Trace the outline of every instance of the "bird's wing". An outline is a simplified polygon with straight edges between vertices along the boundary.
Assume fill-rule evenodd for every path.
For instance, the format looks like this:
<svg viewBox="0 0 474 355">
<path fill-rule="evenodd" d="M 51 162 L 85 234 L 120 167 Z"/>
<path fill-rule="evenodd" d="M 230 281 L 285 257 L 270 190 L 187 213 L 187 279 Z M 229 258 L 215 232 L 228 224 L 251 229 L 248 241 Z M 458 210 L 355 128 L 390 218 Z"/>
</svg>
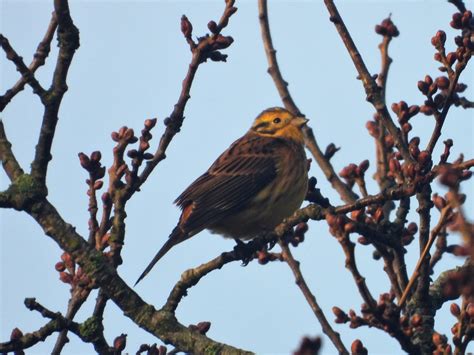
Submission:
<svg viewBox="0 0 474 355">
<path fill-rule="evenodd" d="M 252 199 L 276 177 L 277 171 L 277 162 L 276 149 L 279 144 L 277 139 L 246 135 L 236 142 L 216 160 L 209 170 L 190 185 L 175 201 L 183 209 L 189 209 L 186 218 L 181 218 L 180 227 L 187 231 L 198 231 L 212 225 L 220 220 L 245 208 Z"/>
</svg>

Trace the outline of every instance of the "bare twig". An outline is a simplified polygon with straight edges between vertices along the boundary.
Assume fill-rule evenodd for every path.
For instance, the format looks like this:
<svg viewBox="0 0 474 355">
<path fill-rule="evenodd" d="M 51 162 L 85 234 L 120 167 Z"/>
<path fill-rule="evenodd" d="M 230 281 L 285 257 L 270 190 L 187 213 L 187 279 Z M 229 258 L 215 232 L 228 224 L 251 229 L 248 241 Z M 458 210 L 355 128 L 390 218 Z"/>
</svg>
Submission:
<svg viewBox="0 0 474 355">
<path fill-rule="evenodd" d="M 21 74 L 25 82 L 29 84 L 33 90 L 33 92 L 39 96 L 43 100 L 45 95 L 45 91 L 41 85 L 38 81 L 34 76 L 33 72 L 26 66 L 22 59 L 11 46 L 7 38 L 0 34 L 0 45 L 6 53 L 7 59 L 11 60 L 15 65 L 17 69 Z"/>
<path fill-rule="evenodd" d="M 283 79 L 276 57 L 276 51 L 273 46 L 270 30 L 268 17 L 267 4 L 267 0 L 259 0 L 259 18 L 263 42 L 269 67 L 268 72 L 272 78 L 285 107 L 287 109 L 296 115 L 303 115 L 293 100 L 288 88 L 288 83 Z M 306 146 L 315 159 L 328 180 L 340 195 L 345 202 L 355 202 L 356 196 L 347 185 L 340 180 L 331 164 L 319 147 L 314 136 L 312 129 L 308 125 L 304 129 Z"/>
<path fill-rule="evenodd" d="M 458 80 L 462 72 L 466 66 L 468 58 L 466 61 L 462 61 L 457 64 L 455 72 L 450 75 L 450 84 L 447 92 L 442 111 L 438 114 L 436 110 L 435 112 L 436 124 L 429 142 L 427 146 L 426 150 L 432 153 L 437 142 L 441 135 L 441 132 L 449 110 L 453 103 L 453 97 Z"/>
<path fill-rule="evenodd" d="M 184 119 L 184 110 L 187 102 L 190 97 L 190 92 L 193 81 L 200 64 L 204 62 L 215 53 L 219 53 L 217 61 L 225 61 L 225 55 L 223 55 L 217 50 L 227 48 L 234 40 L 230 37 L 225 37 L 219 34 L 227 25 L 230 17 L 236 12 L 237 8 L 233 7 L 235 0 L 226 1 L 226 6 L 219 22 L 214 30 L 212 36 L 205 37 L 201 37 L 198 43 L 193 45 L 191 42 L 192 59 L 189 65 L 188 71 L 182 85 L 182 90 L 171 114 L 165 121 L 166 129 L 162 136 L 158 147 L 152 159 L 148 161 L 138 180 L 137 184 L 127 191 L 126 196 L 130 196 L 135 191 L 143 184 L 160 161 L 166 158 L 166 153 L 167 148 L 174 136 L 180 129 Z M 182 31 L 189 43 L 191 40 L 192 27 L 187 19 L 183 16 L 182 23 Z M 183 24 L 188 27 L 183 27 Z"/>
<path fill-rule="evenodd" d="M 35 73 L 36 70 L 45 63 L 45 60 L 49 54 L 50 50 L 50 45 L 57 27 L 57 22 L 55 13 L 53 11 L 52 17 L 47 30 L 42 40 L 39 44 L 35 53 L 32 61 L 28 67 L 31 73 Z M 24 87 L 27 82 L 25 77 L 23 77 L 17 81 L 14 86 L 6 91 L 4 95 L 0 96 L 0 112 L 2 112 L 15 95 L 24 89 Z"/>
<path fill-rule="evenodd" d="M 432 231 L 430 237 L 425 246 L 416 265 L 412 275 L 408 283 L 398 304 L 401 309 L 405 302 L 410 291 L 413 286 L 419 275 L 419 271 L 422 263 L 424 262 L 427 255 L 436 238 L 444 227 L 447 219 L 451 213 L 451 206 L 447 206 L 441 211 L 441 215 L 437 224 Z"/>
<path fill-rule="evenodd" d="M 462 13 L 464 13 L 466 10 L 466 8 L 463 0 L 448 0 L 448 2 L 453 4 L 453 5 L 457 7 L 458 10 Z"/>
<path fill-rule="evenodd" d="M 75 26 L 70 15 L 68 1 L 66 0 L 55 0 L 54 5 L 58 23 L 58 39 L 59 51 L 55 68 L 51 87 L 48 92 L 41 128 L 34 159 L 31 165 L 31 175 L 43 185 L 45 182 L 48 164 L 51 159 L 51 148 L 58 119 L 58 112 L 63 96 L 67 89 L 66 80 L 69 68 L 76 50 L 79 46 L 79 31 Z"/>
<path fill-rule="evenodd" d="M 287 244 L 285 244 L 280 238 L 279 244 L 282 250 L 282 254 L 285 262 L 288 264 L 294 275 L 296 283 L 301 290 L 305 298 L 322 327 L 323 332 L 328 336 L 340 354 L 349 354 L 340 337 L 339 333 L 335 332 L 327 320 L 314 295 L 309 288 L 302 274 L 299 266 L 299 262 L 295 260 Z"/>
<path fill-rule="evenodd" d="M 333 1 L 331 0 L 324 0 L 325 3 L 330 15 L 330 19 L 334 24 L 352 59 L 362 81 L 367 95 L 367 100 L 372 103 L 385 127 L 393 137 L 396 145 L 405 160 L 411 162 L 413 161 L 406 144 L 403 140 L 400 131 L 395 125 L 391 117 L 381 94 L 381 90 L 369 72 L 338 11 Z"/>
</svg>

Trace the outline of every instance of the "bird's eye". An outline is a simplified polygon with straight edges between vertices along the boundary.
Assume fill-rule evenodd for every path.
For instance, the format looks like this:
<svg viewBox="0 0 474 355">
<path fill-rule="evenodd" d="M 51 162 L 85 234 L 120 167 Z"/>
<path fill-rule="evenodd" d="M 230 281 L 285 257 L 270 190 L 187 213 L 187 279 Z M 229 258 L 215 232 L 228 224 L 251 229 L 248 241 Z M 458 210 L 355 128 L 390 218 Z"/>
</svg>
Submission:
<svg viewBox="0 0 474 355">
<path fill-rule="evenodd" d="M 273 119 L 273 123 L 277 124 L 281 122 L 281 119 L 278 117 L 277 117 Z"/>
</svg>

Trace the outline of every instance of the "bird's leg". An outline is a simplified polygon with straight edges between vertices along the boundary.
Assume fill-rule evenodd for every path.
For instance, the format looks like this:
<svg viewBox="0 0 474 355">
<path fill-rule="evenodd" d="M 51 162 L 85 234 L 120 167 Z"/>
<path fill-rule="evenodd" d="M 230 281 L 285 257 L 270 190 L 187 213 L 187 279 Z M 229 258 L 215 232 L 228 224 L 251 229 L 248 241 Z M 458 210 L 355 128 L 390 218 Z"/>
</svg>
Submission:
<svg viewBox="0 0 474 355">
<path fill-rule="evenodd" d="M 234 251 L 239 259 L 242 260 L 242 266 L 246 266 L 254 257 L 255 250 L 252 248 L 251 243 L 245 243 L 240 240 L 236 238 L 234 238 L 235 242 L 237 243 L 235 247 L 234 246 Z"/>
</svg>

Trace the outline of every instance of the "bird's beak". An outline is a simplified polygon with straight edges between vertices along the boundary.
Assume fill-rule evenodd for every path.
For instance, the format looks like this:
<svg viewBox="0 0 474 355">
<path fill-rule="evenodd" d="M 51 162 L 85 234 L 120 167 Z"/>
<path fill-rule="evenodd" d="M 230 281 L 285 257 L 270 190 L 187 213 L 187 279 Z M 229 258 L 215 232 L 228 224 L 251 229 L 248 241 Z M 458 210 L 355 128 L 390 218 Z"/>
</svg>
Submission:
<svg viewBox="0 0 474 355">
<path fill-rule="evenodd" d="M 300 128 L 304 125 L 310 120 L 304 117 L 296 117 L 290 122 L 294 125 Z"/>
</svg>

